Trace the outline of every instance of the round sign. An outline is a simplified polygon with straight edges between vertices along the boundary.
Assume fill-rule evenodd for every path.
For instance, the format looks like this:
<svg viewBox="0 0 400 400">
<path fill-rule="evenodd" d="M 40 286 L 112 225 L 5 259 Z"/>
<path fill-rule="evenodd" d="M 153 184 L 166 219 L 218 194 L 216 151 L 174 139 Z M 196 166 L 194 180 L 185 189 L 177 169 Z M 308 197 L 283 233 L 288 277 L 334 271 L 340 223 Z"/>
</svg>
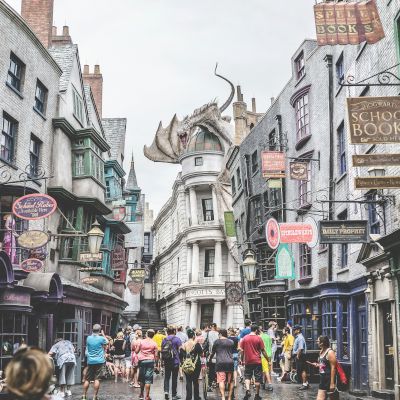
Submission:
<svg viewBox="0 0 400 400">
<path fill-rule="evenodd" d="M 44 265 L 42 261 L 38 259 L 32 258 L 31 258 L 23 261 L 20 265 L 21 269 L 26 272 L 36 272 L 40 271 L 43 267 Z"/>
<path fill-rule="evenodd" d="M 36 230 L 32 230 L 30 231 L 26 231 L 21 234 L 17 239 L 19 246 L 24 248 L 31 249 L 35 249 L 44 246 L 49 241 L 49 237 L 46 232 Z"/>
<path fill-rule="evenodd" d="M 45 218 L 53 214 L 57 207 L 57 203 L 55 199 L 48 195 L 44 194 L 30 194 L 19 198 L 13 203 L 13 212 L 18 218 L 26 220 L 37 220 Z"/>
<path fill-rule="evenodd" d="M 132 281 L 129 281 L 127 285 L 128 288 L 133 295 L 139 294 L 143 287 L 143 284 L 141 283 L 136 282 Z"/>
<path fill-rule="evenodd" d="M 311 240 L 307 243 L 310 248 L 312 248 L 316 246 L 318 244 L 319 240 L 319 234 L 318 227 L 314 219 L 310 217 L 308 217 L 305 219 L 305 223 L 310 225 L 312 230 L 312 236 Z"/>
<path fill-rule="evenodd" d="M 280 240 L 280 230 L 278 222 L 273 218 L 271 218 L 267 221 L 266 228 L 266 234 L 267 242 L 269 246 L 271 249 L 275 249 L 279 246 Z"/>
</svg>

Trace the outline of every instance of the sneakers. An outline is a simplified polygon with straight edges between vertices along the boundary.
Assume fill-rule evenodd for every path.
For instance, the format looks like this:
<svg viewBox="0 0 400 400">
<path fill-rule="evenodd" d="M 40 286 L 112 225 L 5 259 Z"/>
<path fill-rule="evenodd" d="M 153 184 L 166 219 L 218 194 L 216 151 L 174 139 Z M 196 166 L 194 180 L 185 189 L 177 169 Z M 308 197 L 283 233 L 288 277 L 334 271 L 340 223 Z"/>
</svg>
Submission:
<svg viewBox="0 0 400 400">
<path fill-rule="evenodd" d="M 72 394 L 71 390 L 67 390 L 66 392 L 66 396 L 72 396 Z"/>
<path fill-rule="evenodd" d="M 251 395 L 250 391 L 248 390 L 247 390 L 245 395 L 243 399 L 244 400 L 249 400 Z"/>
<path fill-rule="evenodd" d="M 268 391 L 273 391 L 273 388 L 271 384 L 269 384 L 267 388 Z"/>
<path fill-rule="evenodd" d="M 309 388 L 309 384 L 304 385 L 304 384 L 300 386 L 299 389 L 300 390 L 307 390 Z"/>
<path fill-rule="evenodd" d="M 164 397 L 165 395 L 165 400 L 169 400 L 169 393 L 167 392 L 165 392 Z"/>
</svg>

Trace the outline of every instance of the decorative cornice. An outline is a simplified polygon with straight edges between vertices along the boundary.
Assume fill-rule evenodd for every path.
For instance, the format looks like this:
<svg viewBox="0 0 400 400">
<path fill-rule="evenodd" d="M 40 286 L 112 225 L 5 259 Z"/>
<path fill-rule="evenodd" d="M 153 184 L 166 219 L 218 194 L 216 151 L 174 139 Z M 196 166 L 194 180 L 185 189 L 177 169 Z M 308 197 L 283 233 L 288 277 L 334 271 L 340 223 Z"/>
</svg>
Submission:
<svg viewBox="0 0 400 400">
<path fill-rule="evenodd" d="M 303 87 L 295 92 L 290 99 L 290 103 L 294 108 L 295 103 L 298 99 L 306 94 L 310 91 L 311 85 L 312 84 L 310 84 Z"/>
<path fill-rule="evenodd" d="M 108 160 L 106 161 L 105 162 L 105 167 L 110 167 L 114 169 L 121 178 L 126 175 L 126 173 L 123 169 L 122 167 L 117 160 Z"/>
<path fill-rule="evenodd" d="M 79 129 L 81 130 L 76 130 L 76 136 L 77 138 L 84 137 L 88 137 L 92 138 L 94 142 L 98 145 L 101 151 L 105 152 L 109 150 L 111 148 L 106 141 L 97 131 L 97 130 L 92 127 L 88 127 L 90 128 Z"/>
</svg>

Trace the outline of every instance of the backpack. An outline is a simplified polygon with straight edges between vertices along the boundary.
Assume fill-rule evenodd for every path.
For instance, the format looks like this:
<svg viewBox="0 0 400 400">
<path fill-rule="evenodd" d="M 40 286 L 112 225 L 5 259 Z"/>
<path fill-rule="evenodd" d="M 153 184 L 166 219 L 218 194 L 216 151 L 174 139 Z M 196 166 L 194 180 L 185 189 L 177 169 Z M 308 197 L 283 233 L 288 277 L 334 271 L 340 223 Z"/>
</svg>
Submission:
<svg viewBox="0 0 400 400">
<path fill-rule="evenodd" d="M 343 368 L 341 364 L 337 361 L 336 364 L 336 368 L 338 376 L 340 381 L 343 385 L 347 385 L 348 381 L 347 377 Z"/>
<path fill-rule="evenodd" d="M 198 356 L 197 355 L 194 361 L 190 355 L 183 361 L 181 368 L 182 367 L 183 372 L 188 375 L 192 375 L 194 373 L 196 366 L 198 358 Z"/>
<path fill-rule="evenodd" d="M 165 339 L 162 344 L 161 349 L 162 360 L 166 363 L 172 363 L 175 355 L 172 342 L 172 339 Z"/>
</svg>

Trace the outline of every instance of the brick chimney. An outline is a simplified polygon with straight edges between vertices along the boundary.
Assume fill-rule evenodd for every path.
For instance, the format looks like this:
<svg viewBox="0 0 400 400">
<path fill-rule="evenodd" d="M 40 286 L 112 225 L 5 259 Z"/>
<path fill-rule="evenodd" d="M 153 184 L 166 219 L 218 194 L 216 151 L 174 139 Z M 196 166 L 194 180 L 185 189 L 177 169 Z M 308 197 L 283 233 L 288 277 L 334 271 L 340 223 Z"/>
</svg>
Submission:
<svg viewBox="0 0 400 400">
<path fill-rule="evenodd" d="M 25 20 L 32 30 L 37 36 L 45 47 L 48 48 L 51 46 L 52 32 L 53 18 L 54 0 L 22 0 L 21 5 L 21 15 Z"/>
<path fill-rule="evenodd" d="M 94 72 L 90 74 L 89 66 L 84 64 L 83 79 L 85 84 L 89 84 L 91 88 L 95 102 L 100 118 L 102 117 L 102 106 L 103 84 L 103 79 L 102 75 L 100 71 L 100 66 L 95 64 L 94 68 Z"/>
<path fill-rule="evenodd" d="M 59 35 L 58 36 L 57 27 L 53 26 L 52 31 L 52 44 L 55 48 L 56 47 L 60 45 L 65 45 L 72 44 L 72 39 L 69 32 L 69 27 L 67 26 L 63 26 L 62 33 L 63 34 Z"/>
</svg>

